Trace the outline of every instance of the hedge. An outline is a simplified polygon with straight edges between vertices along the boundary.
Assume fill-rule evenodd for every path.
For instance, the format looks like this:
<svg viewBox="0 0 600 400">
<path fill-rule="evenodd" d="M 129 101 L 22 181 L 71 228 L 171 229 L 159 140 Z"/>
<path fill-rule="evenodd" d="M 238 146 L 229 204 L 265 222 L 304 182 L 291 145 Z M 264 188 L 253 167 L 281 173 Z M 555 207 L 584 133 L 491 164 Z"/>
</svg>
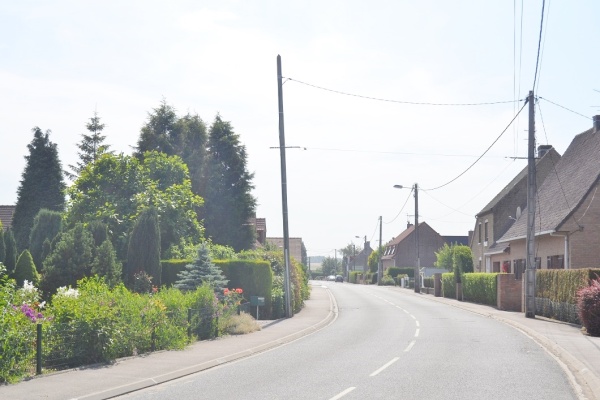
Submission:
<svg viewBox="0 0 600 400">
<path fill-rule="evenodd" d="M 163 286 L 170 287 L 177 281 L 178 277 L 178 273 L 185 270 L 185 265 L 192 264 L 194 260 L 180 259 L 172 259 L 170 260 L 162 260 L 161 263 L 162 267 L 161 280 Z"/>
<path fill-rule="evenodd" d="M 443 273 L 442 276 L 442 289 L 443 297 L 448 298 L 456 298 L 456 285 L 454 277 L 454 273 L 450 272 L 448 273 Z"/>
<path fill-rule="evenodd" d="M 414 268 L 406 267 L 401 268 L 399 267 L 389 267 L 386 272 L 386 275 L 388 275 L 394 278 L 400 274 L 404 274 L 408 275 L 408 277 L 413 278 L 414 278 Z"/>
<path fill-rule="evenodd" d="M 497 304 L 497 277 L 498 273 L 467 273 L 462 275 L 462 280 L 463 300 L 471 302 L 496 306 Z"/>
<path fill-rule="evenodd" d="M 535 297 L 548 299 L 553 302 L 575 304 L 577 303 L 577 292 L 581 289 L 590 285 L 591 281 L 600 277 L 600 269 L 595 269 L 588 268 L 584 269 L 562 270 L 536 270 L 536 290 Z"/>
<path fill-rule="evenodd" d="M 241 288 L 245 299 L 249 301 L 251 296 L 257 296 L 264 297 L 265 301 L 264 309 L 270 316 L 271 310 L 271 295 L 273 284 L 272 270 L 269 262 L 261 260 L 213 260 L 213 263 L 218 266 L 229 281 L 228 288 Z"/>
</svg>

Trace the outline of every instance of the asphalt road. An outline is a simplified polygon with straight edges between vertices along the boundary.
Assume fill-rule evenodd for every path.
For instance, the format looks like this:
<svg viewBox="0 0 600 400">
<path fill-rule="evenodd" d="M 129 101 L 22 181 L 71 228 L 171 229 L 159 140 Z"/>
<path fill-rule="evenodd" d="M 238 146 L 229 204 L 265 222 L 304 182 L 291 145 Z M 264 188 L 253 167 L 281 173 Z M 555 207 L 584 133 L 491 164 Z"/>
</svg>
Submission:
<svg viewBox="0 0 600 400">
<path fill-rule="evenodd" d="M 346 283 L 327 283 L 338 302 L 339 316 L 334 323 L 316 333 L 270 351 L 121 397 L 125 399 L 368 399 L 573 399 L 577 398 L 560 366 L 546 351 L 522 333 L 500 322 L 449 306 L 375 286 L 350 285 Z"/>
</svg>

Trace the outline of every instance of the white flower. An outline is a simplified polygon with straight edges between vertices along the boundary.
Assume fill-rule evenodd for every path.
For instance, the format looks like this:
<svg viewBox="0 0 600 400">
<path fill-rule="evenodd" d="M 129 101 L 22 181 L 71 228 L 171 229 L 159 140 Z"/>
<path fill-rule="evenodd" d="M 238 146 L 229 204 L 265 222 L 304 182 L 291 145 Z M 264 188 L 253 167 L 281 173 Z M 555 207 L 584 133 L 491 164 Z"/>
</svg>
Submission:
<svg viewBox="0 0 600 400">
<path fill-rule="evenodd" d="M 61 296 L 77 298 L 79 295 L 79 291 L 76 289 L 72 288 L 69 286 L 68 288 L 63 286 L 64 287 L 59 287 L 57 290 L 56 296 Z"/>
<path fill-rule="evenodd" d="M 23 292 L 26 293 L 37 293 L 38 289 L 33 285 L 33 283 L 27 280 L 24 280 L 23 287 Z"/>
</svg>

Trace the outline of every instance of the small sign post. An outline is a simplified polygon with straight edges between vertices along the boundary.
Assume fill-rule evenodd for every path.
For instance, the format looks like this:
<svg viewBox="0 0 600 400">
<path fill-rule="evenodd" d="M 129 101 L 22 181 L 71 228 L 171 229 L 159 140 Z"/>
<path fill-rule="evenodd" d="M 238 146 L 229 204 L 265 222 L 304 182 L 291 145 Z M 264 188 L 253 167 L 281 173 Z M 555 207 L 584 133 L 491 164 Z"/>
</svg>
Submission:
<svg viewBox="0 0 600 400">
<path fill-rule="evenodd" d="M 264 297 L 254 296 L 250 296 L 250 302 L 251 306 L 256 306 L 256 318 L 258 321 L 259 317 L 259 307 L 265 305 L 265 299 Z"/>
</svg>

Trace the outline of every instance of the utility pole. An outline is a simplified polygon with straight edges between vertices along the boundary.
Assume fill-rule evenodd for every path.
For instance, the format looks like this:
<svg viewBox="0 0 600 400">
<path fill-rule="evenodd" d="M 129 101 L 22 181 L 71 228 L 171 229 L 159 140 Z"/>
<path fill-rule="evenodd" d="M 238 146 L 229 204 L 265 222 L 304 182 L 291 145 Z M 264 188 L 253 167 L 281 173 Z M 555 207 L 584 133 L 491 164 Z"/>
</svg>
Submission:
<svg viewBox="0 0 600 400">
<path fill-rule="evenodd" d="M 525 286 L 525 313 L 527 318 L 535 318 L 535 287 L 536 271 L 534 247 L 535 237 L 535 232 L 536 190 L 535 186 L 536 180 L 535 151 L 535 130 L 534 97 L 533 91 L 530 91 L 528 98 L 529 107 L 528 146 L 528 178 L 527 207 L 528 211 L 527 218 L 526 250 L 527 254 L 526 263 Z"/>
<path fill-rule="evenodd" d="M 286 162 L 285 153 L 284 118 L 283 109 L 282 78 L 281 58 L 278 54 L 277 59 L 278 102 L 279 122 L 280 156 L 281 162 L 281 175 L 282 197 L 283 230 L 284 240 L 284 260 L 285 262 L 284 277 L 285 316 L 288 318 L 292 317 L 290 281 L 290 265 L 289 242 L 288 219 L 287 192 Z"/>
<path fill-rule="evenodd" d="M 383 276 L 382 257 L 382 216 L 380 216 L 379 219 L 379 238 L 378 259 L 378 285 L 381 285 L 381 280 Z"/>
<path fill-rule="evenodd" d="M 415 293 L 420 293 L 420 263 L 419 240 L 419 233 L 418 210 L 418 184 L 416 183 L 414 184 L 415 210 L 415 220 L 416 254 L 415 280 L 414 289 Z"/>
</svg>

